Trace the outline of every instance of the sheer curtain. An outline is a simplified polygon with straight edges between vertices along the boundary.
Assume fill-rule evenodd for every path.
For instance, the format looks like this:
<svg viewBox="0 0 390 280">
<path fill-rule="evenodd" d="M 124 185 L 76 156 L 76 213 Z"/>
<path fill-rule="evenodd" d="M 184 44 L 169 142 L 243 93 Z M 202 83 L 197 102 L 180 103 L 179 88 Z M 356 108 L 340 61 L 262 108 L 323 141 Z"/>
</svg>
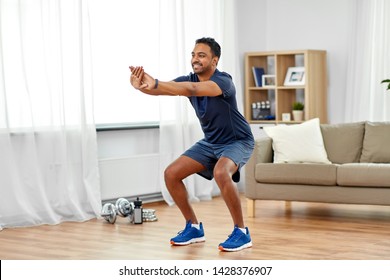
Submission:
<svg viewBox="0 0 390 280">
<path fill-rule="evenodd" d="M 354 7 L 353 30 L 351 38 L 350 56 L 347 77 L 345 121 L 361 121 L 365 120 L 376 121 L 390 121 L 390 94 L 386 92 L 385 85 L 379 83 L 383 80 L 390 78 L 390 54 L 388 50 L 390 49 L 390 1 L 384 0 L 358 0 L 353 2 Z"/>
<path fill-rule="evenodd" d="M 159 29 L 160 53 L 159 57 L 160 79 L 165 80 L 171 80 L 181 75 L 189 74 L 192 70 L 190 62 L 192 52 L 196 39 L 203 37 L 213 37 L 221 45 L 222 51 L 221 59 L 218 65 L 219 70 L 228 72 L 233 76 L 237 89 L 241 88 L 237 82 L 241 80 L 237 74 L 238 64 L 238 52 L 236 52 L 235 31 L 234 0 L 202 0 L 196 1 L 160 0 L 160 20 Z M 185 97 L 160 97 L 160 172 L 161 176 L 159 180 L 164 199 L 170 206 L 174 203 L 165 186 L 163 175 L 165 167 L 203 136 L 198 120 L 190 103 Z M 199 176 L 190 176 L 185 181 L 190 200 L 195 201 L 211 199 L 212 195 L 220 193 L 214 181 L 209 181 Z M 199 12 L 199 7 L 208 7 L 203 9 Z M 172 73 L 177 73 L 173 77 Z"/>
<path fill-rule="evenodd" d="M 99 216 L 101 208 L 97 157 L 96 136 L 93 115 L 93 95 L 88 26 L 87 2 L 78 0 L 61 1 L 57 0 L 0 0 L 0 173 L 0 228 L 46 224 L 55 224 L 65 221 L 83 221 Z"/>
</svg>

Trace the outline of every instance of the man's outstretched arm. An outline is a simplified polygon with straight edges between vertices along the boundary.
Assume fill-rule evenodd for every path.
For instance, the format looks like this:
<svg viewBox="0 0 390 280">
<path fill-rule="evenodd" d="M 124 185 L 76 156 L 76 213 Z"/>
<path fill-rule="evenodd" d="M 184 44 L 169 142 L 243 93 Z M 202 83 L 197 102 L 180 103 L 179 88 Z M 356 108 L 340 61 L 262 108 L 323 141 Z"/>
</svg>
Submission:
<svg viewBox="0 0 390 280">
<path fill-rule="evenodd" d="M 138 89 L 144 93 L 152 95 L 170 95 L 193 96 L 217 96 L 223 94 L 220 88 L 214 81 L 192 82 L 179 82 L 169 81 L 167 82 L 159 81 L 155 79 L 144 71 L 143 67 L 136 67 L 130 66 L 131 74 L 130 78 L 130 82 L 134 88 Z"/>
</svg>

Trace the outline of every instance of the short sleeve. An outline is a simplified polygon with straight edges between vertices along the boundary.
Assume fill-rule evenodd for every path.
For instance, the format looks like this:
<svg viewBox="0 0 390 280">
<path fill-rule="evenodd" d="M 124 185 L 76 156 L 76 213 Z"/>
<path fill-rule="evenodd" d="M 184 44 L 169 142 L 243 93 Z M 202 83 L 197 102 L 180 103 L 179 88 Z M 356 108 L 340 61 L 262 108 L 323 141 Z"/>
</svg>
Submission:
<svg viewBox="0 0 390 280">
<path fill-rule="evenodd" d="M 235 95 L 235 87 L 232 80 L 232 77 L 228 74 L 224 72 L 217 72 L 209 79 L 215 82 L 220 88 L 224 97 L 230 97 L 234 95 Z"/>
</svg>

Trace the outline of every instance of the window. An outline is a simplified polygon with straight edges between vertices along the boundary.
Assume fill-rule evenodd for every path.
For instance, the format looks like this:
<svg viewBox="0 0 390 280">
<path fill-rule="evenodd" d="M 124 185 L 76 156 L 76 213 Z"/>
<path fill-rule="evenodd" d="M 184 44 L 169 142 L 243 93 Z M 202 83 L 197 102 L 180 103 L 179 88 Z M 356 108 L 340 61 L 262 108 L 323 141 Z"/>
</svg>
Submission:
<svg viewBox="0 0 390 280">
<path fill-rule="evenodd" d="M 166 80 L 191 71 L 189 60 L 195 39 L 205 35 L 212 36 L 218 28 L 220 18 L 216 12 L 222 10 L 219 1 L 202 1 L 110 0 L 24 1 L 2 0 L 0 6 L 0 59 L 2 63 L 0 70 L 0 128 L 20 128 L 39 127 L 44 129 L 48 126 L 75 125 L 85 118 L 88 124 L 107 125 L 125 123 L 157 123 L 160 119 L 160 102 L 164 99 L 146 95 L 133 89 L 129 82 L 130 72 L 129 65 L 141 65 L 153 76 Z M 199 20 L 199 14 L 192 12 L 198 7 L 208 5 L 212 5 L 205 11 L 204 20 Z M 170 114 L 174 115 L 175 111 L 168 109 L 163 112 L 165 118 Z"/>
</svg>

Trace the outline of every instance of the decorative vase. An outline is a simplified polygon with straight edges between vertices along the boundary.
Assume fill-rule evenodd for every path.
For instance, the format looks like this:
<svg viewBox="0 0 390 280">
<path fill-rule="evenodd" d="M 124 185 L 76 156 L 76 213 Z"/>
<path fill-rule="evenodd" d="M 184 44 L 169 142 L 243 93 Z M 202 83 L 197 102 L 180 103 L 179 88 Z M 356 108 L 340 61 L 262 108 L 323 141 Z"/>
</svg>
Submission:
<svg viewBox="0 0 390 280">
<path fill-rule="evenodd" d="M 302 121 L 303 119 L 303 111 L 301 110 L 293 110 L 292 112 L 293 116 L 293 120 L 296 121 Z"/>
</svg>

